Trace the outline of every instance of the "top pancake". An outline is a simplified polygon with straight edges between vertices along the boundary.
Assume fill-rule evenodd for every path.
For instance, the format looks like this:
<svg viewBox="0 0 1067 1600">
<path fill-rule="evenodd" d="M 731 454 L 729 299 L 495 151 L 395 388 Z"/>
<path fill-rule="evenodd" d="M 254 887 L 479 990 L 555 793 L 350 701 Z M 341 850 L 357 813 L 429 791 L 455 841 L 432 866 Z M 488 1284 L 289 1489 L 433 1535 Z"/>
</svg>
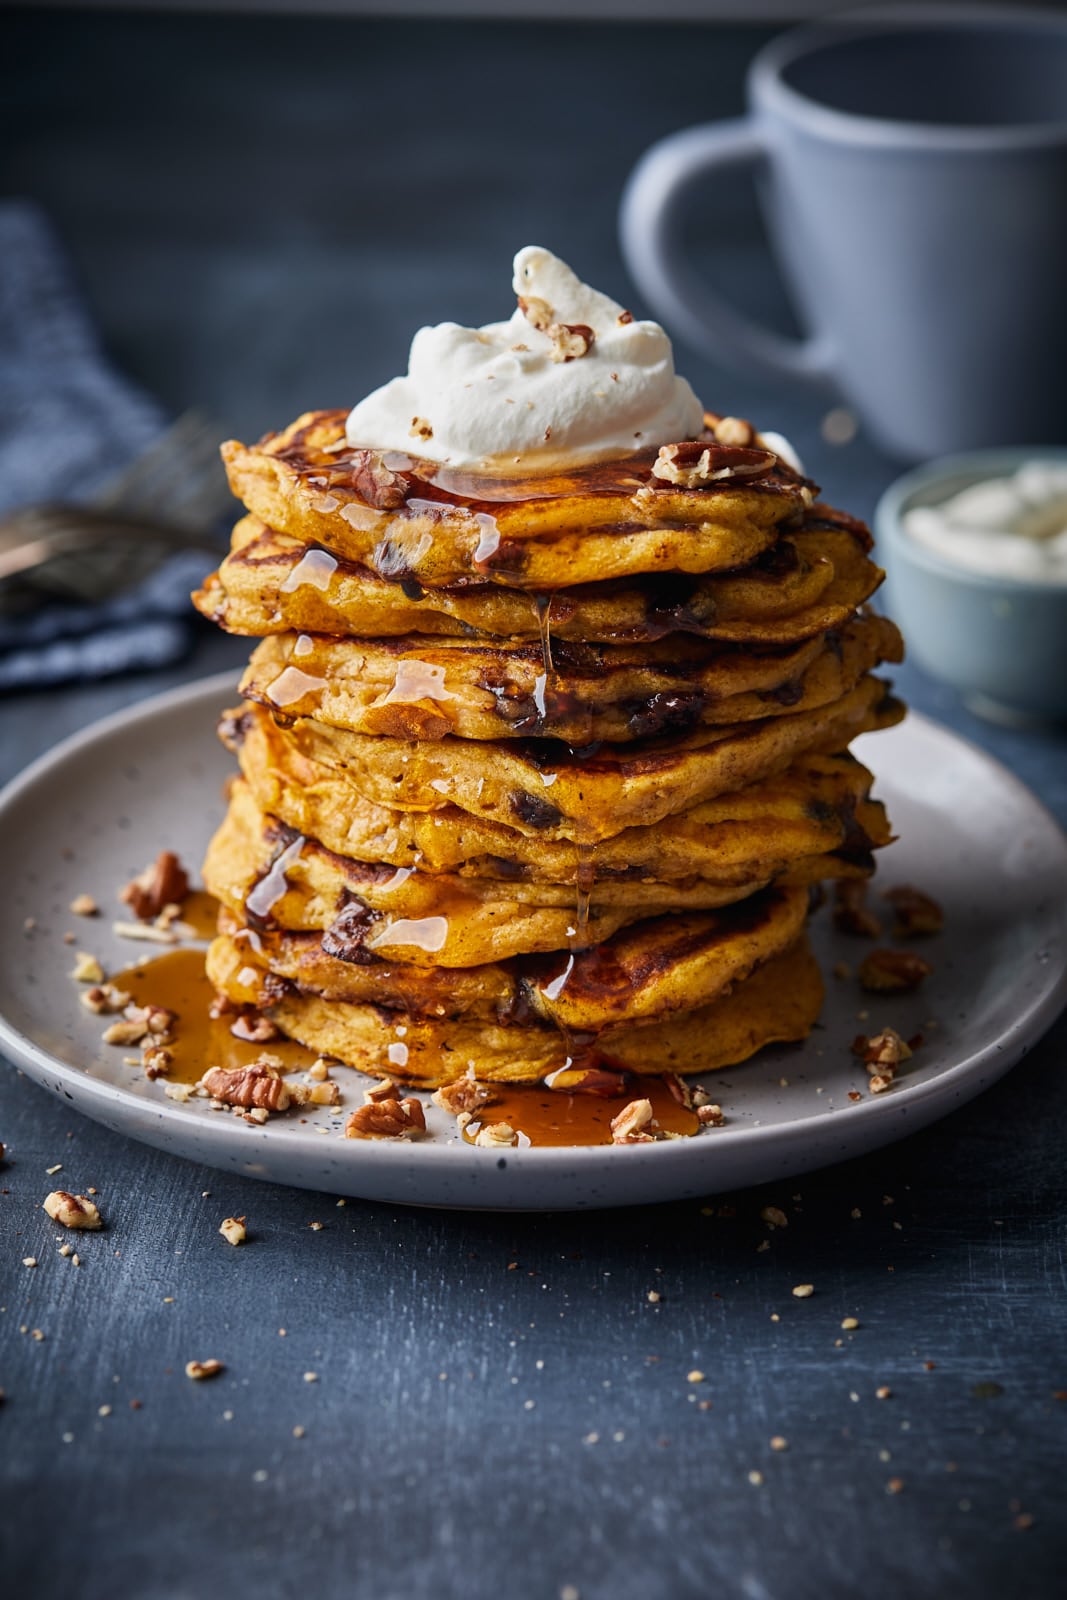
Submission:
<svg viewBox="0 0 1067 1600">
<path fill-rule="evenodd" d="M 646 573 L 723 571 L 748 564 L 774 543 L 782 526 L 798 519 L 813 502 L 812 486 L 771 451 L 724 446 L 710 432 L 700 441 L 714 478 L 691 488 L 655 477 L 656 449 L 576 469 L 568 474 L 504 477 L 458 471 L 414 456 L 350 448 L 345 441 L 345 411 L 311 412 L 251 448 L 232 440 L 221 448 L 233 492 L 263 523 L 306 544 L 320 544 L 335 555 L 370 568 L 382 577 L 414 579 L 427 586 L 477 583 L 540 591 Z"/>
<path fill-rule="evenodd" d="M 416 634 L 464 637 L 548 639 L 597 643 L 650 642 L 672 632 L 773 648 L 797 643 L 843 625 L 880 585 L 884 574 L 867 556 L 871 538 L 863 524 L 821 503 L 813 507 L 799 526 L 746 568 L 702 576 L 660 576 L 567 588 L 539 597 L 487 583 L 424 589 L 418 582 L 385 579 L 371 570 L 269 528 L 257 518 L 247 515 L 234 528 L 230 555 L 192 598 L 202 614 L 232 633 L 257 637 L 288 631 L 373 638 Z"/>
</svg>

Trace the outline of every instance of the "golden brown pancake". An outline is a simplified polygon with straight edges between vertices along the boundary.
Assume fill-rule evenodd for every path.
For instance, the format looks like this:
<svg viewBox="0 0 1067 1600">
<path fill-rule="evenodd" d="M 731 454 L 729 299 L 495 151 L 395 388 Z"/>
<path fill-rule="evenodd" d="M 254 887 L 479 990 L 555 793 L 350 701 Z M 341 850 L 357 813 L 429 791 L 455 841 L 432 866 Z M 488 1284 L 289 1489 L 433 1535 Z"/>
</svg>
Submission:
<svg viewBox="0 0 1067 1600">
<path fill-rule="evenodd" d="M 254 963 L 329 999 L 403 1009 L 429 1009 L 431 1014 L 514 1022 L 537 1020 L 575 1031 L 597 1032 L 629 1018 L 640 1019 L 705 1005 L 794 942 L 802 930 L 810 901 L 806 888 L 772 889 L 717 912 L 672 915 L 640 920 L 593 947 L 447 969 L 405 935 L 406 924 L 394 923 L 398 941 L 391 941 L 388 918 L 371 915 L 358 903 L 345 908 L 323 934 L 241 928 L 233 935 Z"/>
<path fill-rule="evenodd" d="M 701 443 L 720 478 L 691 489 L 668 483 L 653 474 L 658 448 L 576 469 L 569 474 L 504 477 L 456 470 L 410 455 L 350 448 L 345 444 L 344 411 L 311 412 L 250 448 L 232 440 L 221 449 L 233 492 L 260 521 L 307 544 L 317 544 L 384 577 L 414 579 L 431 587 L 476 581 L 541 591 L 665 570 L 700 573 L 742 567 L 774 543 L 783 524 L 799 518 L 813 502 L 812 487 L 769 450 L 721 446 L 710 433 Z"/>
<path fill-rule="evenodd" d="M 333 999 L 271 974 L 244 941 L 225 936 L 215 939 L 208 952 L 208 974 L 219 991 L 237 1003 L 262 1009 L 289 1037 L 367 1073 L 431 1088 L 471 1074 L 482 1081 L 535 1082 L 566 1065 L 575 1043 L 557 1028 L 540 1023 L 514 1024 L 446 1018 Z M 712 1003 L 644 1023 L 626 1023 L 600 1032 L 595 1042 L 598 1062 L 643 1074 L 700 1072 L 737 1064 L 771 1042 L 800 1040 L 808 1035 L 821 1009 L 824 987 L 803 934 L 783 953 L 769 960 Z"/>
<path fill-rule="evenodd" d="M 538 877 L 554 882 L 576 882 L 581 846 L 597 843 L 597 874 L 674 878 L 692 875 L 701 859 L 710 865 L 719 858 L 703 841 L 703 819 L 682 841 L 683 829 L 646 837 L 648 826 L 753 785 L 782 772 L 801 756 L 838 752 L 858 733 L 897 722 L 902 712 L 881 681 L 868 677 L 839 701 L 813 712 L 697 732 L 682 739 L 603 747 L 584 759 L 562 750 L 452 743 L 443 754 L 441 780 L 433 779 L 436 746 L 417 746 L 421 763 L 413 783 L 427 786 L 443 803 L 431 813 L 378 802 L 361 793 L 362 781 L 373 790 L 374 752 L 354 751 L 349 764 L 344 737 L 303 719 L 287 729 L 254 704 L 224 718 L 219 731 L 236 753 L 260 808 L 345 856 L 435 871 L 470 871 L 473 876 Z M 381 769 L 399 795 L 404 792 L 402 750 L 382 750 Z M 433 790 L 434 782 L 453 783 L 453 792 Z"/>
<path fill-rule="evenodd" d="M 250 515 L 235 526 L 230 555 L 192 598 L 203 614 L 230 632 L 258 637 L 289 631 L 373 638 L 421 634 L 459 637 L 526 638 L 602 643 L 649 642 L 671 632 L 773 648 L 790 645 L 842 626 L 879 586 L 884 574 L 868 559 L 869 535 L 862 525 L 826 506 L 815 505 L 799 527 L 749 566 L 719 575 L 696 577 L 671 575 L 561 589 L 541 597 L 486 583 L 437 589 L 381 578 L 377 573 L 268 528 Z"/>
<path fill-rule="evenodd" d="M 866 871 L 866 860 L 818 852 L 843 846 L 856 825 L 855 808 L 874 826 L 882 821 L 879 808 L 861 803 L 869 776 L 855 763 L 839 776 L 851 779 L 849 793 L 831 779 L 806 789 L 794 778 L 794 789 L 806 796 L 784 827 L 774 828 L 774 801 L 780 818 L 789 801 L 771 794 L 767 817 L 749 823 L 754 853 L 745 876 L 727 866 L 725 883 L 700 878 L 667 884 L 593 881 L 581 916 L 574 886 L 517 884 L 357 862 L 338 855 L 259 811 L 246 784 L 234 783 L 226 818 L 212 840 L 203 869 L 205 886 L 231 913 L 261 933 L 272 928 L 320 934 L 340 924 L 371 940 L 377 958 L 431 963 L 443 967 L 471 966 L 532 953 L 582 948 L 601 942 L 629 923 L 675 912 L 707 911 L 736 902 L 776 881 L 796 886 Z M 702 824 L 709 834 L 744 834 L 744 821 Z M 759 856 L 759 843 L 766 841 L 777 853 L 771 861 Z M 403 936 L 391 939 L 389 930 L 400 927 Z M 737 840 L 726 848 L 739 855 Z"/>
<path fill-rule="evenodd" d="M 419 636 L 396 640 L 351 640 L 319 635 L 275 635 L 264 640 L 254 652 L 240 686 L 242 694 L 290 717 L 305 716 L 332 727 L 365 734 L 436 741 L 453 734 L 469 740 L 551 737 L 579 747 L 599 741 L 619 742 L 805 711 L 838 700 L 880 661 L 900 661 L 903 646 L 896 625 L 875 614 L 861 614 L 838 632 L 775 652 L 759 653 L 675 635 L 650 644 L 620 646 L 556 645 L 553 670 L 546 672 L 540 647 L 530 643 L 503 646 Z"/>
</svg>

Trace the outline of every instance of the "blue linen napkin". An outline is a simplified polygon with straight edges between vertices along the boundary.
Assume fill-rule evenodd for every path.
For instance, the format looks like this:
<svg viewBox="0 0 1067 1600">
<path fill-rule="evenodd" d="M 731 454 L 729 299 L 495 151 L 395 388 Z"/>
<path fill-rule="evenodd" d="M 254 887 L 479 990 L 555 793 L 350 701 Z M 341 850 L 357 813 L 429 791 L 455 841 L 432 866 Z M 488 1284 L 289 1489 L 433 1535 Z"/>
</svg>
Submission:
<svg viewBox="0 0 1067 1600">
<path fill-rule="evenodd" d="M 161 406 L 107 363 L 63 249 L 45 215 L 29 201 L 0 202 L 0 513 L 41 500 L 87 500 L 156 438 L 168 422 Z M 183 552 L 170 558 L 137 588 L 100 604 L 49 602 L 28 615 L 0 616 L 0 691 L 57 684 L 164 666 L 181 658 L 190 645 L 196 621 L 187 596 L 205 573 L 204 553 Z"/>
</svg>

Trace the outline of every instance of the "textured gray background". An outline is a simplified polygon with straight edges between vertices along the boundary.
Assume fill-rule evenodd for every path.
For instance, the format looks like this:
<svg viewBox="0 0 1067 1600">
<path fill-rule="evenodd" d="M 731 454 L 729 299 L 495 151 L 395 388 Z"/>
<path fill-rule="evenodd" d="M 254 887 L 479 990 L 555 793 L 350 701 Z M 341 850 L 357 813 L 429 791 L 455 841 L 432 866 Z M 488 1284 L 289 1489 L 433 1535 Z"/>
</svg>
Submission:
<svg viewBox="0 0 1067 1600">
<path fill-rule="evenodd" d="M 587 1600 L 718 1594 L 750 1600 L 1060 1593 L 1067 1542 L 1063 1506 L 1067 1390 L 1061 1025 L 1005 1083 L 940 1126 L 871 1158 L 766 1192 L 604 1216 L 510 1217 L 404 1212 L 234 1181 L 145 1150 L 76 1119 L 9 1069 L 0 1074 L 0 1241 L 0 1592 L 14 1600 L 205 1600 L 212 1596 L 555 1597 L 570 1584 Z M 761 37 L 742 31 L 62 17 L 6 13 L 0 67 L 0 186 L 43 201 L 67 239 L 114 358 L 174 409 L 199 403 L 248 435 L 315 405 L 346 404 L 400 367 L 418 322 L 506 311 L 508 260 L 520 242 L 548 243 L 596 283 L 635 304 L 616 251 L 613 220 L 621 184 L 637 153 L 661 132 L 740 108 L 743 67 Z M 787 431 L 835 501 L 866 515 L 896 469 L 860 441 L 833 451 L 818 436 L 824 402 L 727 376 L 679 353 L 705 400 Z M 247 646 L 205 634 L 181 670 L 0 704 L 0 776 L 106 710 L 240 659 Z M 725 190 L 693 230 L 721 282 L 750 306 L 789 325 L 748 194 Z M 1067 818 L 1065 739 L 997 731 L 975 722 L 951 696 L 905 668 L 898 679 L 914 703 L 991 748 Z M 82 1269 L 57 1256 L 39 1201 L 55 1181 L 100 1190 L 109 1230 L 81 1242 Z M 221 1217 L 247 1212 L 254 1240 L 235 1252 L 215 1232 Z M 212 1355 L 228 1364 L 214 1384 L 189 1384 L 184 1362 Z M 759 1207 L 771 1201 L 790 1215 L 763 1253 Z M 804 1303 L 788 1293 L 797 1281 L 817 1286 Z"/>
</svg>

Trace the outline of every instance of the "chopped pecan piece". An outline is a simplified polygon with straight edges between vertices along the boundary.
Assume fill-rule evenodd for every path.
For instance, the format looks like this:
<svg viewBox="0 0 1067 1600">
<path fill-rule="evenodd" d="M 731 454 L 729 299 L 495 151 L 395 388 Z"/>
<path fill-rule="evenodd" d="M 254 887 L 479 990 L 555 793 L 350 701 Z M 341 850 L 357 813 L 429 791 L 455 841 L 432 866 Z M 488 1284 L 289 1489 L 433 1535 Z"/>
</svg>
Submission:
<svg viewBox="0 0 1067 1600">
<path fill-rule="evenodd" d="M 499 1149 L 513 1146 L 516 1141 L 516 1133 L 510 1124 L 503 1122 L 497 1122 L 481 1127 L 472 1142 L 478 1147 Z"/>
<path fill-rule="evenodd" d="M 323 1080 L 312 1083 L 307 1089 L 307 1102 L 314 1105 L 334 1106 L 341 1104 L 341 1094 L 339 1086 L 335 1080 Z"/>
<path fill-rule="evenodd" d="M 129 992 L 120 990 L 115 985 L 107 983 L 101 986 L 94 986 L 79 995 L 80 1003 L 87 1009 L 97 1015 L 121 1013 L 131 1003 L 132 997 Z"/>
<path fill-rule="evenodd" d="M 385 1077 L 364 1092 L 364 1103 L 378 1103 L 390 1100 L 399 1101 L 401 1097 L 399 1088 L 390 1077 Z"/>
<path fill-rule="evenodd" d="M 685 1109 L 695 1109 L 695 1104 L 692 1088 L 684 1079 L 674 1072 L 666 1072 L 661 1076 L 673 1099 Z"/>
<path fill-rule="evenodd" d="M 239 1246 L 247 1241 L 246 1217 L 239 1218 L 229 1217 L 223 1220 L 218 1231 L 233 1246 Z"/>
<path fill-rule="evenodd" d="M 852 1051 L 864 1061 L 869 1077 L 869 1089 L 874 1095 L 888 1090 L 895 1079 L 897 1067 L 912 1057 L 912 1049 L 894 1029 L 888 1027 L 870 1038 L 860 1035 L 852 1042 Z"/>
<path fill-rule="evenodd" d="M 702 1125 L 719 1127 L 725 1125 L 726 1119 L 720 1104 L 709 1103 L 700 1106 L 696 1110 L 697 1119 Z"/>
<path fill-rule="evenodd" d="M 86 893 L 78 893 L 70 903 L 69 908 L 72 914 L 88 917 L 99 915 L 99 907 L 93 897 Z"/>
<path fill-rule="evenodd" d="M 155 861 L 121 890 L 120 899 L 131 908 L 135 916 L 144 921 L 150 921 L 159 915 L 171 903 L 179 905 L 188 897 L 190 885 L 188 875 L 177 856 L 172 852 L 163 850 Z"/>
<path fill-rule="evenodd" d="M 891 905 L 894 915 L 893 935 L 902 938 L 913 938 L 939 934 L 944 926 L 944 912 L 940 905 L 928 895 L 910 886 L 898 886 L 885 892 L 883 899 Z"/>
<path fill-rule="evenodd" d="M 731 478 L 757 476 L 773 468 L 776 458 L 773 452 L 759 448 L 742 448 L 718 444 L 710 445 L 700 440 L 663 445 L 651 470 L 653 477 L 682 488 L 695 488 Z"/>
<path fill-rule="evenodd" d="M 654 1141 L 652 1104 L 648 1098 L 641 1098 L 629 1102 L 611 1121 L 612 1142 L 618 1144 L 628 1144 Z"/>
<path fill-rule="evenodd" d="M 282 1112 L 289 1108 L 292 1100 L 288 1087 L 275 1068 L 260 1061 L 244 1068 L 232 1069 L 213 1066 L 204 1075 L 199 1085 L 214 1099 L 229 1105 L 246 1109 L 255 1108 L 270 1112 Z"/>
<path fill-rule="evenodd" d="M 836 882 L 834 895 L 833 922 L 839 932 L 860 937 L 877 938 L 881 932 L 881 922 L 866 905 L 867 885 L 864 879 L 847 879 Z"/>
<path fill-rule="evenodd" d="M 391 1098 L 369 1101 L 350 1115 L 345 1128 L 346 1138 L 386 1138 L 397 1139 L 413 1136 L 425 1130 L 425 1115 L 420 1101 L 412 1096 L 401 1100 Z"/>
<path fill-rule="evenodd" d="M 550 357 L 554 362 L 561 363 L 580 358 L 587 354 L 596 339 L 593 329 L 587 325 L 561 323 L 556 320 L 551 306 L 543 298 L 534 296 L 518 296 L 518 305 L 528 321 L 551 341 Z"/>
<path fill-rule="evenodd" d="M 186 1364 L 185 1369 L 186 1376 L 197 1381 L 213 1378 L 225 1371 L 224 1363 L 216 1359 L 209 1359 L 205 1361 L 191 1361 Z"/>
<path fill-rule="evenodd" d="M 861 1058 L 869 1069 L 879 1069 L 892 1068 L 912 1057 L 912 1048 L 892 1027 L 886 1027 L 876 1035 L 869 1037 L 860 1034 L 852 1043 L 852 1052 Z"/>
<path fill-rule="evenodd" d="M 174 1059 L 173 1052 L 165 1046 L 154 1044 L 148 1044 L 142 1050 L 141 1064 L 147 1078 L 154 1080 L 162 1076 L 166 1076 L 169 1071 Z"/>
<path fill-rule="evenodd" d="M 66 1191 L 54 1191 L 45 1197 L 43 1208 L 52 1220 L 69 1229 L 92 1231 L 101 1229 L 103 1224 L 99 1211 L 93 1201 L 85 1196 L 72 1194 Z"/>
<path fill-rule="evenodd" d="M 404 504 L 409 490 L 403 478 L 386 466 L 380 454 L 372 451 L 361 450 L 353 452 L 350 464 L 350 480 L 354 490 L 366 504 L 377 510 L 395 510 Z"/>
<path fill-rule="evenodd" d="M 858 974 L 859 982 L 864 989 L 874 992 L 907 992 L 915 989 L 933 970 L 932 965 L 912 952 L 877 949 L 866 957 L 859 967 Z"/>
<path fill-rule="evenodd" d="M 250 1043 L 267 1043 L 275 1041 L 281 1036 L 278 1028 L 268 1017 L 254 1010 L 247 1010 L 240 1013 L 230 1026 L 230 1032 L 234 1037 Z"/>
<path fill-rule="evenodd" d="M 465 1112 L 469 1113 L 491 1102 L 495 1097 L 493 1089 L 488 1085 L 480 1083 L 468 1076 L 442 1086 L 435 1091 L 431 1097 L 433 1103 L 452 1115 L 457 1116 Z"/>
<path fill-rule="evenodd" d="M 724 417 L 708 413 L 704 419 L 719 444 L 738 447 L 750 447 L 758 444 L 758 436 L 755 430 L 747 420 L 731 416 Z"/>
<path fill-rule="evenodd" d="M 170 1042 L 172 1036 L 170 1030 L 176 1020 L 176 1013 L 165 1008 L 151 1004 L 141 1007 L 131 1004 L 125 1007 L 122 1019 L 110 1025 L 103 1034 L 104 1043 L 119 1045 L 140 1043 L 146 1040 L 154 1044 L 164 1044 Z"/>
<path fill-rule="evenodd" d="M 77 952 L 75 959 L 75 966 L 70 974 L 75 981 L 90 984 L 95 986 L 103 983 L 105 975 L 100 963 L 96 957 L 87 952 Z"/>
</svg>

